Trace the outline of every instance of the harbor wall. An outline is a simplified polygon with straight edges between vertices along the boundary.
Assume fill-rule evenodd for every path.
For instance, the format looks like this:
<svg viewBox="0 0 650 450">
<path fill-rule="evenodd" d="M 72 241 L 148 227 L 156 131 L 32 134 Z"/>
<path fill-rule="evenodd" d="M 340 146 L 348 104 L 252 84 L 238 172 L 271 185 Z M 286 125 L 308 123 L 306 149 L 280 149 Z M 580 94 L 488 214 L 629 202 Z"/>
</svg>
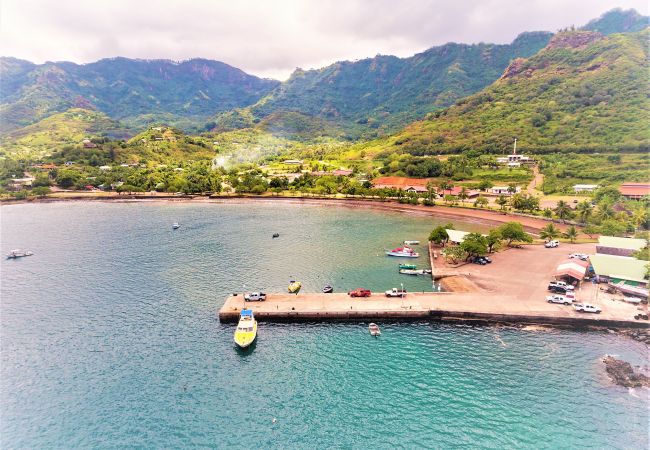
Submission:
<svg viewBox="0 0 650 450">
<path fill-rule="evenodd" d="M 380 321 L 384 320 L 399 321 L 415 321 L 432 320 L 444 322 L 470 322 L 480 324 L 530 324 L 580 328 L 596 327 L 617 328 L 650 328 L 650 323 L 646 321 L 606 319 L 600 319 L 594 315 L 586 315 L 578 317 L 553 316 L 534 314 L 509 314 L 463 311 L 439 310 L 370 310 L 328 311 L 256 311 L 255 316 L 259 321 L 288 323 L 317 322 Z M 219 320 L 223 323 L 236 323 L 239 318 L 239 311 L 226 311 L 222 309 L 219 313 Z"/>
</svg>

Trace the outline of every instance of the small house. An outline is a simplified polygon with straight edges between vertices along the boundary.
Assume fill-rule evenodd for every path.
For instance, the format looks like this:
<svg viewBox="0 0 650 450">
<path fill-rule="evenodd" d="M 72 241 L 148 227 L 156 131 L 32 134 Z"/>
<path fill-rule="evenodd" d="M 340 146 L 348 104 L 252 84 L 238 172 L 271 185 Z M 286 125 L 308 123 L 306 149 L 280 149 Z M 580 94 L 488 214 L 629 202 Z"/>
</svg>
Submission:
<svg viewBox="0 0 650 450">
<path fill-rule="evenodd" d="M 598 185 L 588 184 L 577 184 L 573 186 L 573 189 L 575 193 L 590 193 L 595 191 L 598 187 Z"/>
<path fill-rule="evenodd" d="M 510 195 L 512 194 L 509 189 L 511 189 L 507 186 L 495 186 L 491 188 L 489 188 L 488 192 L 495 195 Z M 513 193 L 520 193 L 522 189 L 518 186 L 515 187 L 515 192 Z"/>
</svg>

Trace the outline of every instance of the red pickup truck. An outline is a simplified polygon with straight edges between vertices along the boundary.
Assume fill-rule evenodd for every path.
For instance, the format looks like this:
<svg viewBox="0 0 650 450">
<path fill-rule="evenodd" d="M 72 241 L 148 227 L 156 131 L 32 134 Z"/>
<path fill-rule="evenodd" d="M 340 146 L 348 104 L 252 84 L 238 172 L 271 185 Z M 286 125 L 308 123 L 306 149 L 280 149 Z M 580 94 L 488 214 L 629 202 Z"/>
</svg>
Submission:
<svg viewBox="0 0 650 450">
<path fill-rule="evenodd" d="M 367 289 L 359 288 L 358 288 L 354 290 L 347 293 L 352 297 L 370 297 L 371 295 L 371 291 Z"/>
</svg>

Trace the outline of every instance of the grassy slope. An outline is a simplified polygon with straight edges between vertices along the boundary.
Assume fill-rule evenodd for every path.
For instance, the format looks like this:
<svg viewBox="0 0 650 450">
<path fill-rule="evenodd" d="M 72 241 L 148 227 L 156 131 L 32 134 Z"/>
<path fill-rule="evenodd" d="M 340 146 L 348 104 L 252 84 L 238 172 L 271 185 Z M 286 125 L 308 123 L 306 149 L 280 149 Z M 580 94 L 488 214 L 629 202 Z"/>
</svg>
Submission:
<svg viewBox="0 0 650 450">
<path fill-rule="evenodd" d="M 402 150 L 417 154 L 434 154 L 475 148 L 488 151 L 501 152 L 510 147 L 515 136 L 519 139 L 520 148 L 536 151 L 555 150 L 605 149 L 648 146 L 650 141 L 647 125 L 650 111 L 649 84 L 647 72 L 649 30 L 637 33 L 611 35 L 573 49 L 569 44 L 572 40 L 584 38 L 586 32 L 561 33 L 554 38 L 555 43 L 529 59 L 516 61 L 507 70 L 502 78 L 481 92 L 462 100 L 436 117 L 414 123 L 392 137 L 357 147 L 370 155 L 385 150 Z"/>
<path fill-rule="evenodd" d="M 0 144 L 0 155 L 6 155 L 14 157 L 39 157 L 50 153 L 64 146 L 80 144 L 83 139 L 101 136 L 108 133 L 117 136 L 124 136 L 126 131 L 120 124 L 110 119 L 104 113 L 83 109 L 75 108 L 67 111 L 50 116 L 34 124 L 22 128 L 4 136 Z"/>
</svg>

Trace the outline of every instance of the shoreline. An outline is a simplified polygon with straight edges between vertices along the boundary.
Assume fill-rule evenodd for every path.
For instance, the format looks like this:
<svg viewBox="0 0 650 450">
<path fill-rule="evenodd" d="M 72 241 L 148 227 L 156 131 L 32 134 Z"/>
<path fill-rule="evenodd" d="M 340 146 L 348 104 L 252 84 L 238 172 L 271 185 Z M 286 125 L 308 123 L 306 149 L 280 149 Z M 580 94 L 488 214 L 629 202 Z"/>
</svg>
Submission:
<svg viewBox="0 0 650 450">
<path fill-rule="evenodd" d="M 544 219 L 490 210 L 439 205 L 431 206 L 403 204 L 392 200 L 380 200 L 349 198 L 288 197 L 276 196 L 190 196 L 160 195 L 151 196 L 141 195 L 107 196 L 91 195 L 76 195 L 72 196 L 50 197 L 16 200 L 3 200 L 0 205 L 5 206 L 22 204 L 68 202 L 119 202 L 123 203 L 140 202 L 172 202 L 216 204 L 233 203 L 265 203 L 281 201 L 290 204 L 320 205 L 327 206 L 343 206 L 357 209 L 362 208 L 380 211 L 388 211 L 406 213 L 415 213 L 421 216 L 432 216 L 453 219 L 459 219 L 469 223 L 492 226 L 496 226 L 513 221 L 520 222 L 526 231 L 535 233 L 552 221 Z M 563 228 L 567 225 L 557 224 L 559 228 Z"/>
</svg>

